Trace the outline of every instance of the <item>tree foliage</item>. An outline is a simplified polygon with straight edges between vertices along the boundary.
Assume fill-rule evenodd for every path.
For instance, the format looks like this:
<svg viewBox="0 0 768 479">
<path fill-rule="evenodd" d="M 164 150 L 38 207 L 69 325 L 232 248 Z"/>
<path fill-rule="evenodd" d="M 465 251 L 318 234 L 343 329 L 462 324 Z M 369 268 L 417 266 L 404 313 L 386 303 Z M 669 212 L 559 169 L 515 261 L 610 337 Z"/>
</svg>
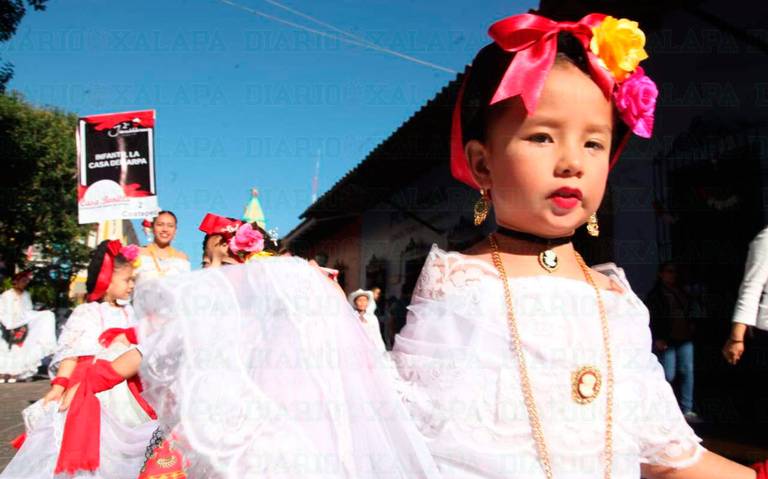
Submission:
<svg viewBox="0 0 768 479">
<path fill-rule="evenodd" d="M 16 267 L 33 267 L 37 280 L 53 288 L 56 303 L 48 306 L 62 306 L 66 304 L 70 278 L 86 263 L 88 250 L 84 242 L 90 227 L 78 225 L 77 218 L 76 179 L 76 151 L 74 133 L 78 121 L 75 115 L 52 109 L 37 108 L 27 103 L 19 94 L 0 94 L 0 154 L 2 158 L 0 178 L 0 255 L 7 273 L 12 273 Z M 42 260 L 28 266 L 26 251 L 33 245 Z"/>
<path fill-rule="evenodd" d="M 27 6 L 31 7 L 35 10 L 44 10 L 47 0 L 8 0 L 0 0 L 0 42 L 8 41 L 16 32 L 19 24 L 27 11 Z M 3 62 L 0 57 L 0 93 L 4 92 L 6 85 L 13 75 L 13 65 L 7 62 Z"/>
</svg>

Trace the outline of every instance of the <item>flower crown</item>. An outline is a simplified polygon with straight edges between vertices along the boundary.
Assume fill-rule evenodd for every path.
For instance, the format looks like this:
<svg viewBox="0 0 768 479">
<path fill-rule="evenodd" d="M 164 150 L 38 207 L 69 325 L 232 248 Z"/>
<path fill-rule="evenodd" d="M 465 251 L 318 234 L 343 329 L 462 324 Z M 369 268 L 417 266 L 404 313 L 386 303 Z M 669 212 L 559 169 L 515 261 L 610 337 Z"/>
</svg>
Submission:
<svg viewBox="0 0 768 479">
<path fill-rule="evenodd" d="M 490 26 L 489 35 L 501 49 L 515 54 L 491 99 L 490 106 L 519 95 L 529 116 L 535 110 L 546 79 L 556 59 L 558 32 L 569 32 L 583 45 L 586 56 L 590 75 L 607 98 L 611 98 L 621 118 L 628 126 L 631 132 L 641 137 L 649 138 L 652 134 L 656 101 L 658 94 L 656 85 L 638 64 L 648 57 L 645 47 L 645 35 L 635 21 L 598 14 L 587 15 L 577 22 L 558 22 L 533 14 L 522 14 L 503 19 Z M 461 126 L 461 106 L 464 86 L 462 86 L 453 112 L 451 140 L 451 170 L 454 177 L 479 190 L 470 170 L 463 149 Z M 625 135 L 611 159 L 611 166 L 615 163 L 629 136 Z"/>
</svg>

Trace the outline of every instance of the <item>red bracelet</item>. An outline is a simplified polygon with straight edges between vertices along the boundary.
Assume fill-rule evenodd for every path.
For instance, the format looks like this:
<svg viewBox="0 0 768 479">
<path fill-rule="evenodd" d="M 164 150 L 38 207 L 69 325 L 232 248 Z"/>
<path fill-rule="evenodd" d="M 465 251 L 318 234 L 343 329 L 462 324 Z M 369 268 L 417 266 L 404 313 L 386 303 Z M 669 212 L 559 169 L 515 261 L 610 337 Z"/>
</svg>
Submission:
<svg viewBox="0 0 768 479">
<path fill-rule="evenodd" d="M 56 377 L 50 381 L 52 386 L 58 385 L 61 386 L 66 389 L 69 387 L 69 378 L 65 377 Z"/>
</svg>

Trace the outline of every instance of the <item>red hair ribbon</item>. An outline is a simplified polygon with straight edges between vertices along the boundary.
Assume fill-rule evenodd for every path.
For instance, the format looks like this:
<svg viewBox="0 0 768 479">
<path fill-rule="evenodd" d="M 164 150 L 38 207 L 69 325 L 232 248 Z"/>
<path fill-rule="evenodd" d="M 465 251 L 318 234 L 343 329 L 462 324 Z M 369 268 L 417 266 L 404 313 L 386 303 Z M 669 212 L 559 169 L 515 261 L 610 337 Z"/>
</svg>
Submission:
<svg viewBox="0 0 768 479">
<path fill-rule="evenodd" d="M 588 61 L 591 77 L 609 100 L 614 87 L 614 80 L 610 72 L 601 66 L 597 57 L 591 52 L 589 44 L 593 35 L 592 30 L 605 18 L 605 14 L 589 14 L 577 22 L 558 22 L 533 14 L 520 14 L 495 22 L 489 29 L 489 34 L 498 46 L 508 52 L 516 52 L 489 103 L 492 105 L 519 95 L 524 107 L 529 115 L 534 112 L 546 79 L 554 63 L 557 52 L 557 36 L 559 32 L 569 32 L 583 45 Z M 451 171 L 454 177 L 475 189 L 480 188 L 472 176 L 463 146 L 461 122 L 461 107 L 464 85 L 462 85 L 457 98 L 452 117 L 451 150 Z M 613 163 L 618 156 L 619 148 L 614 155 Z"/>
<path fill-rule="evenodd" d="M 199 230 L 209 235 L 216 234 L 220 234 L 228 237 L 234 235 L 239 227 L 244 223 L 238 220 L 217 215 L 208 212 L 199 226 Z"/>
<path fill-rule="evenodd" d="M 104 255 L 103 261 L 97 278 L 96 284 L 92 292 L 87 295 L 87 301 L 91 302 L 101 300 L 106 292 L 111 281 L 114 265 L 114 259 L 120 252 L 123 246 L 120 240 L 110 240 L 107 245 L 107 249 Z"/>
</svg>

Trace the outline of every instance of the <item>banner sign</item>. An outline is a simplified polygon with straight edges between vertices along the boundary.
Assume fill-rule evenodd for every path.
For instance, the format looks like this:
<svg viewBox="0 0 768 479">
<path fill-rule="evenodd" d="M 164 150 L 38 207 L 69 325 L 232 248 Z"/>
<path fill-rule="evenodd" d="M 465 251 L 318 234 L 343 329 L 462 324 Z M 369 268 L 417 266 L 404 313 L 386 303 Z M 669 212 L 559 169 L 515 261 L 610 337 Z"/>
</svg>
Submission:
<svg viewBox="0 0 768 479">
<path fill-rule="evenodd" d="M 76 133 L 78 180 L 78 213 L 79 223 L 92 223 L 110 220 L 136 219 L 154 216 L 159 211 L 157 197 L 154 158 L 154 134 L 155 110 L 139 111 L 87 116 L 79 119 Z"/>
</svg>

